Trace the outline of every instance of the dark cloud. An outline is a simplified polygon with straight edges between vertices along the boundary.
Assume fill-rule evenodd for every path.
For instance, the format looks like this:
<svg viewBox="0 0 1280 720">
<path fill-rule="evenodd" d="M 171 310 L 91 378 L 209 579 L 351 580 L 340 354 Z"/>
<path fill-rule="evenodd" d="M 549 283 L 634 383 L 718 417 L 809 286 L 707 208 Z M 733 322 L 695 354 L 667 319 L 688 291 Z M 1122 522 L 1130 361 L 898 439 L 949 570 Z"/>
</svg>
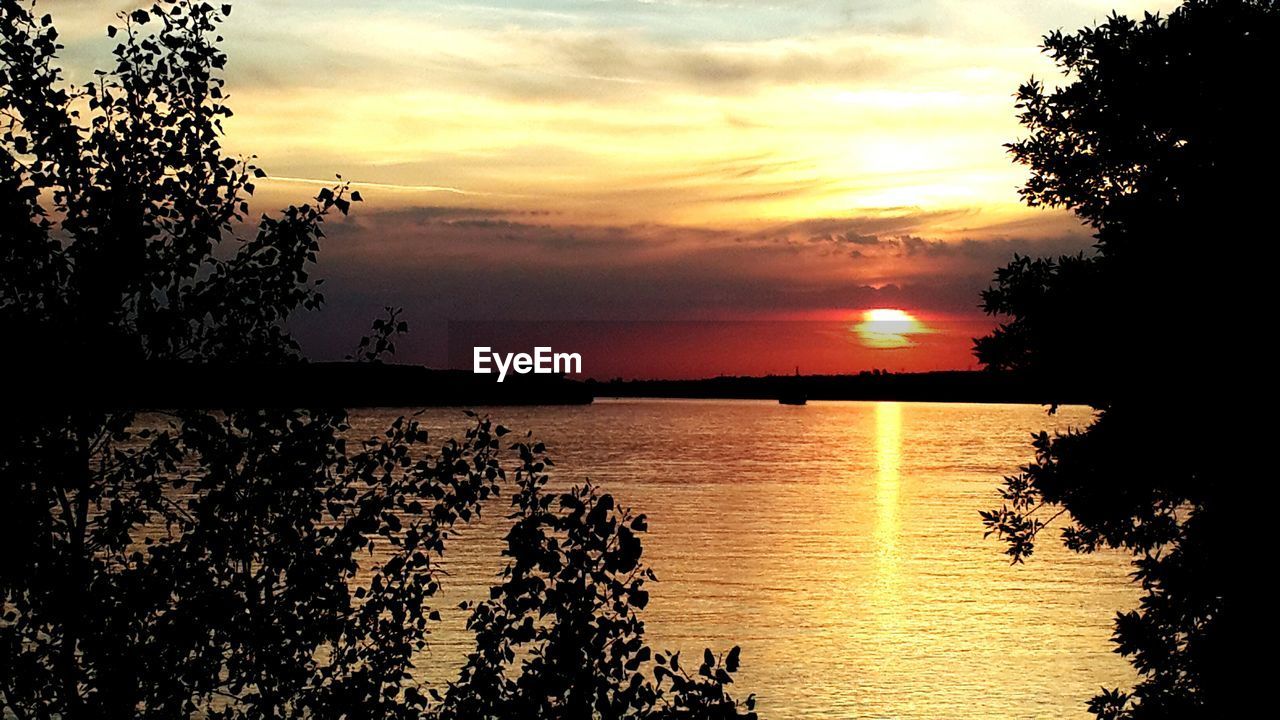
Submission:
<svg viewBox="0 0 1280 720">
<path fill-rule="evenodd" d="M 427 76 L 436 90 L 449 89 L 514 101 L 634 101 L 637 95 L 662 94 L 676 87 L 705 96 L 753 92 L 768 86 L 844 85 L 863 80 L 883 81 L 909 72 L 907 66 L 928 65 L 923 59 L 878 47 L 876 43 L 833 36 L 796 36 L 784 39 L 754 39 L 735 42 L 717 42 L 702 38 L 657 38 L 615 28 L 533 30 L 514 28 L 478 31 L 477 41 L 483 44 L 473 53 L 464 48 L 389 53 L 383 48 L 357 42 L 340 43 L 348 31 L 338 30 L 318 39 L 299 33 L 291 33 L 283 44 L 277 28 L 240 25 L 237 17 L 233 39 L 250 54 L 270 61 L 231 65 L 235 82 L 264 88 L 323 87 L 335 77 L 359 83 L 364 87 L 391 89 Z M 497 58 L 484 53 L 485 47 L 500 48 Z M 380 70 L 372 75 L 365 70 L 372 66 Z"/>
<path fill-rule="evenodd" d="M 392 212 L 364 213 L 329 227 L 318 275 L 326 278 L 327 308 L 296 325 L 305 345 L 319 357 L 342 356 L 381 306 L 403 306 L 411 323 L 425 331 L 402 346 L 404 360 L 429 361 L 435 358 L 431 336 L 446 320 L 682 320 L 755 316 L 892 305 L 951 315 L 975 316 L 979 293 L 1013 253 L 1047 254 L 1077 250 L 1089 243 L 1081 236 L 939 240 L 914 231 L 955 213 L 922 213 L 840 218 L 819 218 L 744 231 L 645 224 L 622 226 L 561 225 L 505 210 L 453 207 L 421 207 Z"/>
<path fill-rule="evenodd" d="M 829 52 L 829 48 L 810 49 L 800 43 L 746 46 L 738 45 L 717 45 L 693 47 L 674 45 L 654 46 L 629 40 L 614 33 L 583 36 L 545 36 L 542 40 L 551 54 L 561 56 L 570 76 L 606 80 L 624 80 L 633 82 L 685 84 L 709 92 L 758 87 L 762 85 L 785 85 L 805 83 L 844 83 L 861 78 L 879 75 L 891 66 L 889 59 L 865 49 L 849 47 L 838 53 Z"/>
</svg>

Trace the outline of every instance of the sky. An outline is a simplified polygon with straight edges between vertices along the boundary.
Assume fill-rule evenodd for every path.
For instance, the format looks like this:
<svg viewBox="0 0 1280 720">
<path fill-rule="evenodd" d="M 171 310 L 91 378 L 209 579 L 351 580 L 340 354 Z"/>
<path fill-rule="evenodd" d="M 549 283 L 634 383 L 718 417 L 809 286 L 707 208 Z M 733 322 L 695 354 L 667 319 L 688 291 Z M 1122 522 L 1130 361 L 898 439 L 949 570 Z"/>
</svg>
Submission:
<svg viewBox="0 0 1280 720">
<path fill-rule="evenodd" d="M 513 322 L 580 345 L 586 375 L 656 377 L 801 371 L 918 370 L 972 367 L 971 339 L 992 326 L 978 309 L 979 293 L 1012 254 L 1056 254 L 1089 248 L 1089 232 L 1065 212 L 1021 207 L 1017 193 L 1027 171 L 1011 163 L 1002 145 L 1020 136 L 1011 95 L 1027 77 L 1060 78 L 1037 47 L 1044 32 L 1095 24 L 1110 13 L 1166 10 L 1175 3 L 1079 0 L 1040 2 L 847 1 L 586 0 L 494 2 L 247 0 L 236 2 L 224 29 L 232 119 L 226 126 L 229 150 L 255 155 L 270 177 L 259 185 L 256 208 L 304 201 L 339 172 L 366 198 L 351 217 L 330 223 L 319 267 L 328 306 L 293 323 L 310 356 L 341 359 L 384 305 L 402 307 L 413 332 L 400 343 L 398 361 L 440 365 L 448 361 L 450 327 L 510 327 Z M 72 78 L 110 57 L 104 27 L 133 2 L 57 0 L 42 3 L 61 29 Z M 865 323 L 874 309 L 905 310 L 913 323 L 897 342 L 869 342 Z"/>
</svg>

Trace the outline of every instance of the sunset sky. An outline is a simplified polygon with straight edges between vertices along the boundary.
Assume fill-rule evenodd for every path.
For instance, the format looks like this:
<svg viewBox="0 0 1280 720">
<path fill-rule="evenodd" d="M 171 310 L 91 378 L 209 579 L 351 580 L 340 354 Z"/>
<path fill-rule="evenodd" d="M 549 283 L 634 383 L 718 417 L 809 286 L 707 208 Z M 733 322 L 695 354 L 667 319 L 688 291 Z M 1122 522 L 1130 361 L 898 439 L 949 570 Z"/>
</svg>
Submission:
<svg viewBox="0 0 1280 720">
<path fill-rule="evenodd" d="M 725 333 L 692 364 L 686 337 L 663 348 L 659 331 L 627 368 L 592 363 L 592 348 L 579 348 L 588 375 L 686 376 L 711 372 L 826 372 L 969 367 L 969 339 L 991 325 L 977 310 L 978 293 L 1013 252 L 1044 254 L 1085 249 L 1089 233 L 1064 213 L 1022 209 L 1016 191 L 1026 172 L 1010 163 L 1001 145 L 1019 136 L 1011 93 L 1030 75 L 1057 77 L 1037 48 L 1042 33 L 1095 23 L 1110 13 L 1165 9 L 1175 3 L 1121 0 L 957 3 L 932 0 L 608 1 L 480 2 L 244 0 L 236 3 L 225 29 L 233 120 L 227 127 L 229 149 L 254 154 L 272 177 L 258 187 L 260 209 L 304 199 L 336 172 L 356 182 L 366 200 L 349 219 L 330 225 L 320 267 L 329 308 L 296 324 L 305 345 L 316 358 L 342 357 L 383 305 L 403 306 L 414 333 L 401 345 L 400 361 L 444 363 L 447 320 L 611 321 L 748 321 L 820 321 L 838 329 L 815 344 L 789 337 L 784 351 L 759 354 L 756 332 Z M 61 29 L 74 79 L 110 59 L 104 27 L 133 2 L 46 2 Z M 901 343 L 869 342 L 855 327 L 875 308 L 905 310 L 927 330 Z"/>
</svg>

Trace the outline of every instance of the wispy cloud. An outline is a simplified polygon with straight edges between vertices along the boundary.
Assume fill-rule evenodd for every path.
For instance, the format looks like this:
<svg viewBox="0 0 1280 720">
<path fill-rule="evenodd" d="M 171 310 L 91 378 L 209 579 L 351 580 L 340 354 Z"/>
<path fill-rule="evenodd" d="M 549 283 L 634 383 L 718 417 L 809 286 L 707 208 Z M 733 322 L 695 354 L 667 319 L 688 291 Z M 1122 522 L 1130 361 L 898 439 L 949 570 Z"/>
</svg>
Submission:
<svg viewBox="0 0 1280 720">
<path fill-rule="evenodd" d="M 336 182 L 343 181 L 351 185 L 354 189 L 369 188 L 414 192 L 442 192 L 460 195 L 492 196 L 497 194 L 465 190 L 448 186 L 379 182 L 367 181 L 353 178 L 331 179 L 304 178 L 273 175 L 268 175 L 259 181 L 264 182 L 271 182 L 290 183 L 323 187 L 332 185 Z"/>
</svg>

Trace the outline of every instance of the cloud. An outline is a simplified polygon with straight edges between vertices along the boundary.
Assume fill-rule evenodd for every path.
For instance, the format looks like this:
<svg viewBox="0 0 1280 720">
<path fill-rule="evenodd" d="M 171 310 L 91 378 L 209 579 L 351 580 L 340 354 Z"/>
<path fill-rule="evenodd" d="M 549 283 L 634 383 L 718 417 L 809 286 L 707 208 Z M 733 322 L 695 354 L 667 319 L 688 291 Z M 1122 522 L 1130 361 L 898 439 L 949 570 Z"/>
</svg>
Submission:
<svg viewBox="0 0 1280 720">
<path fill-rule="evenodd" d="M 1014 205 L 1022 171 L 1010 165 L 1000 145 L 1018 134 L 1009 95 L 1019 81 L 1048 64 L 1036 50 L 1034 33 L 1015 43 L 984 33 L 951 34 L 933 2 L 678 3 L 660 6 L 631 2 L 446 3 L 393 1 L 368 6 L 263 0 L 236 5 L 226 28 L 231 107 L 226 148 L 259 156 L 266 171 L 285 178 L 325 178 L 336 172 L 371 183 L 367 197 L 398 205 L 423 204 L 425 194 L 468 193 L 474 206 L 509 205 L 555 210 L 584 223 L 653 223 L 726 226 L 749 220 L 848 215 L 890 205 L 994 207 Z M 83 70 L 110 57 L 102 39 L 69 41 L 68 53 Z M 1025 18 L 1031 11 L 1005 9 L 1012 17 Z"/>
<path fill-rule="evenodd" d="M 500 100 L 633 104 L 639 97 L 752 95 L 767 87 L 788 86 L 882 87 L 889 83 L 928 83 L 936 89 L 949 88 L 962 71 L 974 68 L 1008 68 L 1011 61 L 1036 60 L 1034 44 L 1019 48 L 976 46 L 969 42 L 907 35 L 837 32 L 739 41 L 656 37 L 628 28 L 569 25 L 541 29 L 515 25 L 455 26 L 447 18 L 406 15 L 391 17 L 377 13 L 349 17 L 336 32 L 330 20 L 302 17 L 282 30 L 280 25 L 239 24 L 231 37 L 234 46 L 267 62 L 233 63 L 233 81 L 272 89 L 334 87 L 370 92 L 389 92 L 427 86 L 440 91 L 468 92 Z"/>
<path fill-rule="evenodd" d="M 384 212 L 360 212 L 329 226 L 317 274 L 326 279 L 327 308 L 298 325 L 306 347 L 319 356 L 342 356 L 376 311 L 386 304 L 404 307 L 413 326 L 439 329 L 445 320 L 683 320 L 803 317 L 882 306 L 903 307 L 935 317 L 976 318 L 979 292 L 989 284 L 994 269 L 1008 261 L 1013 253 L 1048 254 L 1078 250 L 1090 244 L 1083 234 L 1054 237 L 971 237 L 952 241 L 924 235 L 932 224 L 970 213 L 886 211 L 881 215 L 852 216 L 734 228 L 654 224 L 608 225 L 567 225 L 557 215 L 533 214 L 524 209 L 425 206 Z M 403 359 L 427 359 L 410 341 Z M 837 229 L 841 234 L 823 237 L 814 231 Z"/>
<path fill-rule="evenodd" d="M 237 4 L 225 29 L 231 106 L 224 147 L 256 156 L 279 180 L 259 184 L 255 207 L 306 199 L 316 178 L 353 177 L 367 202 L 330 227 L 321 263 L 330 308 L 298 325 L 320 356 L 341 356 L 383 304 L 402 305 L 419 326 L 449 318 L 684 318 L 794 314 L 881 305 L 972 316 L 978 293 L 1013 252 L 1050 253 L 1088 247 L 1088 233 L 1066 214 L 1026 211 L 1015 194 L 1027 175 L 1009 162 L 1002 144 L 1020 135 L 1009 95 L 1026 76 L 1054 73 L 1037 48 L 1041 34 L 1056 27 L 1077 27 L 1106 15 L 1113 1 L 955 3 L 936 0 L 627 0 L 522 2 L 395 0 L 370 4 L 261 0 Z M 78 79 L 111 58 L 102 27 L 131 2 L 73 0 L 50 7 L 68 45 L 64 55 Z M 1113 0 L 1130 10 L 1139 0 Z"/>
</svg>

